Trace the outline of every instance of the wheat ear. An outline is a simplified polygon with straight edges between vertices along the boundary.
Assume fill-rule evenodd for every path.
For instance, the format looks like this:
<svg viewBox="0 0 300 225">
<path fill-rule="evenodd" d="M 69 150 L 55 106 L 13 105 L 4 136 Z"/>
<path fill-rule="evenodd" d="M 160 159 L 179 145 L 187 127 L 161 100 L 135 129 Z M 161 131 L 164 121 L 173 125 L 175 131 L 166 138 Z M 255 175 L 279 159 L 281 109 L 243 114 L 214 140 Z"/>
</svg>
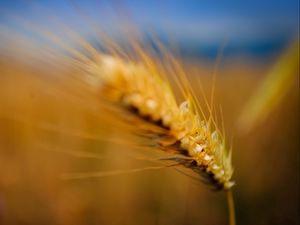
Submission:
<svg viewBox="0 0 300 225">
<path fill-rule="evenodd" d="M 128 61 L 120 57 L 99 54 L 97 58 L 87 65 L 85 69 L 93 80 L 97 82 L 97 86 L 103 95 L 108 96 L 110 100 L 118 102 L 129 109 L 134 109 L 136 114 L 141 117 L 146 118 L 150 122 L 155 123 L 166 129 L 166 136 L 170 137 L 168 142 L 162 141 L 159 143 L 165 147 L 177 145 L 177 151 L 185 156 L 183 163 L 186 166 L 201 174 L 217 189 L 229 190 L 234 184 L 232 180 L 233 169 L 231 163 L 231 152 L 226 151 L 224 138 L 217 128 L 212 131 L 214 121 L 212 118 L 205 120 L 201 113 L 201 109 L 194 96 L 187 86 L 183 86 L 185 101 L 178 106 L 173 92 L 166 76 L 146 54 L 143 54 L 143 60 L 138 62 Z M 183 74 L 180 74 L 179 77 L 184 84 Z"/>
</svg>

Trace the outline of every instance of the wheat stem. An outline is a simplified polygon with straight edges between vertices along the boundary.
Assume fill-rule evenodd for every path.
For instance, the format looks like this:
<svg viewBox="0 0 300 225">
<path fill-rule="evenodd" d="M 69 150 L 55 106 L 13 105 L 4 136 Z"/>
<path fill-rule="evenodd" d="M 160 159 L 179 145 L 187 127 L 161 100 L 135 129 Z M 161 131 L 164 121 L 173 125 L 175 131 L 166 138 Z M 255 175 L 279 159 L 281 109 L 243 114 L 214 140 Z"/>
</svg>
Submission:
<svg viewBox="0 0 300 225">
<path fill-rule="evenodd" d="M 229 225 L 236 225 L 235 214 L 234 200 L 233 196 L 232 189 L 230 189 L 226 191 L 227 197 L 228 210 L 229 220 Z"/>
</svg>

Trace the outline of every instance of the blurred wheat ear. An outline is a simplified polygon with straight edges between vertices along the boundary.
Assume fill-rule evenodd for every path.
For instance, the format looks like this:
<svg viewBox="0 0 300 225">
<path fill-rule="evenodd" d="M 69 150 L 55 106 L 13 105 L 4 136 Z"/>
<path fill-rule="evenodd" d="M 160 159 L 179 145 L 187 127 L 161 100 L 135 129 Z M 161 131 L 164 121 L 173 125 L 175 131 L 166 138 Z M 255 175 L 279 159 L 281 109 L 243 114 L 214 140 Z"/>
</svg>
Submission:
<svg viewBox="0 0 300 225">
<path fill-rule="evenodd" d="M 254 93 L 243 109 L 239 118 L 237 121 L 237 127 L 241 133 L 246 133 L 250 131 L 263 121 L 274 109 L 280 103 L 291 86 L 292 83 L 296 80 L 297 74 L 299 71 L 299 40 L 296 40 L 282 55 L 271 69 L 265 78 Z"/>
</svg>

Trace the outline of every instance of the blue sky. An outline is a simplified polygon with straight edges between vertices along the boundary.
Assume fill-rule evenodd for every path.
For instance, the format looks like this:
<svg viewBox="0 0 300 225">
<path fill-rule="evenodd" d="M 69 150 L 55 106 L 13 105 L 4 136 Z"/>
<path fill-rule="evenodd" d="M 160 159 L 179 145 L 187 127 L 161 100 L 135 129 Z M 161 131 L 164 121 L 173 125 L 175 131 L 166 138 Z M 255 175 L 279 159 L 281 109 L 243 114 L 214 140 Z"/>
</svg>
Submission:
<svg viewBox="0 0 300 225">
<path fill-rule="evenodd" d="M 106 30 L 112 33 L 117 33 L 117 28 L 127 18 L 141 30 L 147 32 L 154 32 L 160 35 L 176 40 L 179 44 L 195 46 L 195 45 L 210 46 L 219 44 L 225 39 L 237 45 L 271 44 L 276 45 L 283 44 L 296 36 L 298 30 L 299 4 L 299 0 L 269 0 L 265 1 L 253 0 L 231 0 L 227 1 L 219 0 L 155 0 L 151 1 L 147 0 L 125 0 L 121 1 L 97 0 L 41 0 L 37 1 L 15 0 L 6 1 L 0 0 L 0 6 L 2 11 L 11 12 L 40 23 L 51 28 L 55 29 L 55 26 L 50 24 L 46 11 L 51 15 L 56 16 L 76 30 L 88 36 L 90 35 L 90 30 L 89 26 L 79 14 L 72 2 L 78 7 L 80 12 L 88 16 Z M 9 24 L 10 22 L 3 14 L 0 18 L 1 23 Z"/>
</svg>

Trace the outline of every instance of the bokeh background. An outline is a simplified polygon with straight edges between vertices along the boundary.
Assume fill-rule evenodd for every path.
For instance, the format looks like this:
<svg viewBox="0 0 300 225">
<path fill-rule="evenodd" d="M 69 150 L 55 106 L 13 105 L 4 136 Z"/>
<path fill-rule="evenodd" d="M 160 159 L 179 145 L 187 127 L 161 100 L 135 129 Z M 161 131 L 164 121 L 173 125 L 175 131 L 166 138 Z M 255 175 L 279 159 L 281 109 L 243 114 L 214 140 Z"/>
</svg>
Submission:
<svg viewBox="0 0 300 225">
<path fill-rule="evenodd" d="M 95 25 L 119 43 L 126 43 L 124 37 L 133 30 L 151 47 L 153 39 L 157 39 L 181 56 L 185 69 L 201 102 L 203 97 L 195 79 L 200 76 L 205 94 L 210 97 L 212 86 L 212 74 L 217 71 L 215 106 L 221 105 L 228 143 L 233 149 L 234 178 L 237 184 L 234 188 L 237 224 L 299 224 L 299 65 L 281 63 L 280 73 L 273 77 L 289 77 L 278 93 L 273 94 L 275 104 L 268 104 L 260 121 L 255 121 L 249 129 L 243 129 L 240 120 L 253 98 L 263 99 L 269 92 L 256 94 L 259 88 L 274 70 L 285 54 L 290 54 L 287 50 L 299 37 L 299 0 L 257 1 L 168 1 L 46 1 L 8 1 L 0 0 L 0 220 L 0 224 L 152 224 L 227 224 L 227 211 L 225 193 L 211 191 L 208 187 L 171 168 L 105 177 L 74 180 L 61 180 L 62 174 L 76 172 L 125 170 L 156 165 L 156 163 L 146 159 L 161 157 L 161 153 L 155 149 L 138 148 L 127 143 L 139 143 L 140 139 L 132 136 L 130 131 L 107 118 L 99 97 L 87 87 L 68 77 L 78 73 L 65 65 L 63 59 L 56 59 L 51 50 L 61 50 L 39 34 L 46 31 L 62 35 L 66 26 L 94 45 L 100 47 Z M 284 61 L 299 60 L 299 53 Z M 220 63 L 216 63 L 219 52 L 223 52 Z M 270 78 L 270 90 L 275 87 Z"/>
</svg>

